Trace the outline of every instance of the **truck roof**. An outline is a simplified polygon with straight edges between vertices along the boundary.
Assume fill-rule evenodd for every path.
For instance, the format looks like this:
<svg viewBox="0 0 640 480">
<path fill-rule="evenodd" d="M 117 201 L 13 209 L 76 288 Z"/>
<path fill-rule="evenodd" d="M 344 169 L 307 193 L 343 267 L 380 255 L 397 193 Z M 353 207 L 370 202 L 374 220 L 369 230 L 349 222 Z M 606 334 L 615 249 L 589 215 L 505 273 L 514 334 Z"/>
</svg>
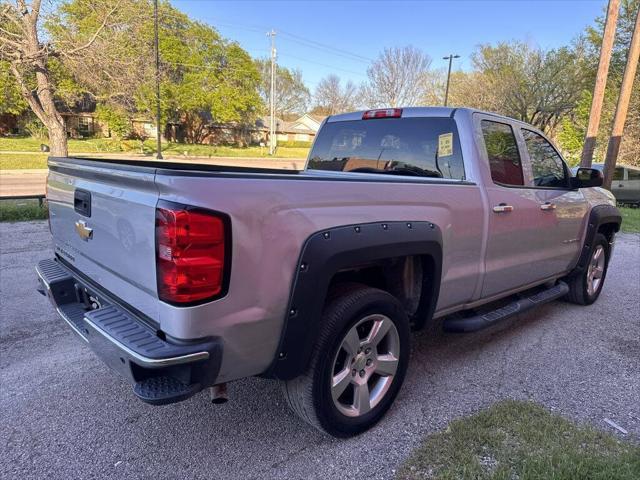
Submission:
<svg viewBox="0 0 640 480">
<path fill-rule="evenodd" d="M 519 120 L 495 113 L 466 107 L 442 107 L 431 106 L 427 107 L 397 107 L 402 109 L 402 118 L 421 117 L 451 117 L 457 111 L 463 111 L 470 115 L 474 113 L 479 113 L 489 115 L 509 121 L 515 121 L 523 124 L 527 124 Z M 364 114 L 367 110 L 358 111 L 334 115 L 327 117 L 326 122 L 330 123 L 335 122 L 361 120 Z"/>
</svg>

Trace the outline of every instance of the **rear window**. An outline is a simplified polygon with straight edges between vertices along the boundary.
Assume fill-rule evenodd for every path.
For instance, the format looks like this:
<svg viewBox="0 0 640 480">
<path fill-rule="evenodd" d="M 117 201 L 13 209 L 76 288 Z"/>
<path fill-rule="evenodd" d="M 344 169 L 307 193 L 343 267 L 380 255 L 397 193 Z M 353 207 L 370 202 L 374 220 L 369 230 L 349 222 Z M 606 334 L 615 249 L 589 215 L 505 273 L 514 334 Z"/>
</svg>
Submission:
<svg viewBox="0 0 640 480">
<path fill-rule="evenodd" d="M 380 119 L 332 122 L 325 124 L 319 133 L 310 156 L 308 169 L 370 173 L 431 177 L 463 180 L 465 175 L 457 128 L 454 120 L 450 118 L 386 118 Z"/>
<path fill-rule="evenodd" d="M 524 180 L 522 166 L 517 144 L 511 125 L 487 120 L 482 120 L 481 125 L 492 177 L 494 183 L 509 185 L 524 186 Z"/>
</svg>

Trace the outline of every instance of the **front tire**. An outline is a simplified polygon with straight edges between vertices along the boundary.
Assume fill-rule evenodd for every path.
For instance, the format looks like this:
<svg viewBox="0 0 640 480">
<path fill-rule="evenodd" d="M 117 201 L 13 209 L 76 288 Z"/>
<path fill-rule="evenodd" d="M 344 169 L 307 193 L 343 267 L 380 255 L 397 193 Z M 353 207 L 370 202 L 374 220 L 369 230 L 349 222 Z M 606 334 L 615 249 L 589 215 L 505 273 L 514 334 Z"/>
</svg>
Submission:
<svg viewBox="0 0 640 480">
<path fill-rule="evenodd" d="M 323 312 L 321 328 L 308 369 L 304 374 L 292 380 L 283 382 L 283 391 L 291 409 L 309 424 L 336 437 L 348 437 L 361 433 L 376 424 L 391 406 L 401 387 L 407 369 L 409 354 L 409 321 L 400 303 L 390 293 L 361 285 L 345 285 L 331 296 Z"/>
<path fill-rule="evenodd" d="M 566 297 L 568 301 L 581 305 L 589 305 L 595 302 L 599 296 L 602 290 L 606 276 L 609 261 L 610 251 L 610 246 L 606 237 L 598 232 L 595 237 L 589 253 L 589 260 L 586 268 L 582 271 L 576 272 L 570 275 L 567 280 L 570 290 Z"/>
</svg>

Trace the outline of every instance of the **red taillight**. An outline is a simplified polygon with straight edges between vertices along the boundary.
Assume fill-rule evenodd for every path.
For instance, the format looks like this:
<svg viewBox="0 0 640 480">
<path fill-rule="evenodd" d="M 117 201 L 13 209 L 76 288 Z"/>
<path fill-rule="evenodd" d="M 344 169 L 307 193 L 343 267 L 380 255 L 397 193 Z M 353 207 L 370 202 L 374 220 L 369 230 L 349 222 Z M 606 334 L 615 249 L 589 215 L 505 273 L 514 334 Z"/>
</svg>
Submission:
<svg viewBox="0 0 640 480">
<path fill-rule="evenodd" d="M 362 118 L 363 119 L 392 118 L 400 118 L 402 114 L 402 109 L 396 108 L 390 108 L 392 109 L 387 109 L 369 110 L 364 112 Z"/>
<path fill-rule="evenodd" d="M 156 254 L 158 294 L 160 299 L 167 302 L 185 304 L 213 298 L 221 294 L 224 286 L 224 280 L 226 249 L 225 240 L 225 221 L 218 213 L 163 202 L 156 210 Z"/>
</svg>

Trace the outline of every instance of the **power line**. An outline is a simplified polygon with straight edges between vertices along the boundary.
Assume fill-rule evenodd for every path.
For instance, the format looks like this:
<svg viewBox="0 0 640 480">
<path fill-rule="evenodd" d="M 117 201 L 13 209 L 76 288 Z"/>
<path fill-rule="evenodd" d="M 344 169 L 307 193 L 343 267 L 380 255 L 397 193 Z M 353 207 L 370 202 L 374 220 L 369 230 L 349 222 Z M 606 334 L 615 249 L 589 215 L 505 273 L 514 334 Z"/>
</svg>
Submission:
<svg viewBox="0 0 640 480">
<path fill-rule="evenodd" d="M 336 55 L 367 63 L 373 62 L 374 60 L 368 57 L 326 44 L 297 35 L 280 30 L 281 34 L 300 44 L 321 50 L 327 51 Z"/>
<path fill-rule="evenodd" d="M 374 60 L 368 57 L 343 49 L 309 39 L 293 33 L 278 30 L 278 33 L 284 36 L 288 40 L 310 48 L 313 48 L 338 57 L 346 58 L 353 61 L 359 61 L 365 63 L 373 62 Z M 281 57 L 293 59 L 303 62 L 320 66 L 334 70 L 366 78 L 366 74 L 352 70 L 294 55 L 289 53 L 284 54 L 280 53 Z M 223 20 L 218 20 L 212 17 L 210 26 L 214 28 L 218 25 L 225 25 L 234 28 L 260 33 L 264 31 L 260 26 L 254 25 L 243 25 Z M 228 69 L 231 67 L 223 67 L 194 65 L 178 62 L 165 62 L 170 64 L 196 68 Z M 169 13 L 161 13 L 160 17 L 170 18 L 171 17 L 183 20 L 183 16 Z M 269 50 L 263 52 L 260 48 L 260 53 L 267 54 Z M 249 50 L 239 45 L 244 51 Z M 187 18 L 192 19 L 187 14 Z M 255 52 L 259 49 L 253 49 Z"/>
<path fill-rule="evenodd" d="M 366 63 L 372 63 L 374 59 L 348 50 L 327 44 L 279 29 L 278 33 L 283 36 L 296 43 L 328 53 L 345 58 Z M 211 17 L 211 26 L 215 28 L 218 25 L 229 27 L 233 29 L 237 29 L 259 33 L 269 29 L 267 26 L 251 25 L 241 24 L 232 22 L 222 19 L 216 19 L 216 17 Z M 172 16 L 170 14 L 166 16 Z"/>
<path fill-rule="evenodd" d="M 284 54 L 280 54 L 281 57 L 285 57 L 295 59 L 304 62 L 321 66 L 335 70 L 343 71 L 344 72 L 363 77 L 367 77 L 367 75 L 361 72 L 358 72 L 331 65 L 300 57 L 295 56 L 288 53 Z"/>
</svg>

